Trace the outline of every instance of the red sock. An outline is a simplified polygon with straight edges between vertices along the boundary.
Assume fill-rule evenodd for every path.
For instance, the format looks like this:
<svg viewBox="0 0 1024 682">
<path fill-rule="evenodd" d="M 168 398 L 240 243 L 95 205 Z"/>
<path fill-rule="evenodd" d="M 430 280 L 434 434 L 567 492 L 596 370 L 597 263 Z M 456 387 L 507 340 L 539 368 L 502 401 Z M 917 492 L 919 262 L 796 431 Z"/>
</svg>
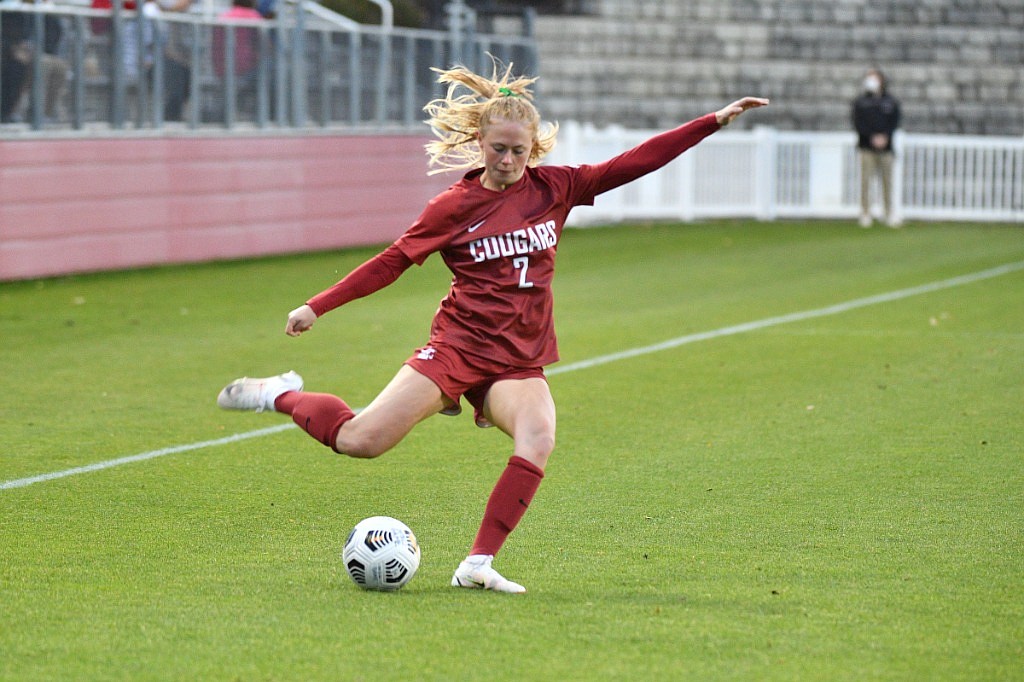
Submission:
<svg viewBox="0 0 1024 682">
<path fill-rule="evenodd" d="M 523 458 L 513 456 L 497 482 L 488 500 L 482 521 L 470 554 L 496 555 L 509 535 L 517 525 L 525 513 L 537 490 L 544 475 L 542 470 Z"/>
<path fill-rule="evenodd" d="M 291 415 L 296 424 L 314 438 L 323 444 L 334 449 L 337 435 L 343 424 L 353 418 L 355 414 L 341 398 L 328 394 L 289 391 L 284 393 L 275 400 L 275 411 Z"/>
</svg>

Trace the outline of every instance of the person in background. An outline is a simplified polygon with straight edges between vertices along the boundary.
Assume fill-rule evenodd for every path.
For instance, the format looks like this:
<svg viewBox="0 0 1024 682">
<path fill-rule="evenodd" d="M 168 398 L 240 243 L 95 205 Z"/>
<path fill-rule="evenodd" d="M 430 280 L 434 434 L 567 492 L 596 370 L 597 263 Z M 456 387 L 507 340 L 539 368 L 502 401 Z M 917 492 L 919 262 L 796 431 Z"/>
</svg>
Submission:
<svg viewBox="0 0 1024 682">
<path fill-rule="evenodd" d="M 239 106 L 244 109 L 254 108 L 255 104 L 260 56 L 260 36 L 258 28 L 245 26 L 215 26 L 212 35 L 211 56 L 214 73 L 224 84 L 225 103 L 227 98 L 236 97 L 236 102 L 246 102 Z M 236 22 L 260 23 L 266 21 L 255 8 L 255 0 L 233 0 L 232 7 L 218 15 L 218 19 L 229 20 Z M 235 79 L 235 92 L 228 92 L 224 79 L 229 67 L 229 56 L 227 48 L 227 36 L 233 30 L 234 43 L 232 72 Z"/>
<path fill-rule="evenodd" d="M 24 12 L 7 10 L 0 15 L 0 67 L 0 122 L 6 123 L 17 122 L 16 111 L 31 67 L 32 47 L 30 32 L 32 16 Z"/>
<path fill-rule="evenodd" d="M 191 25 L 175 22 L 167 22 L 167 38 L 164 47 L 164 120 L 169 121 L 183 121 L 183 110 L 190 93 L 192 73 L 192 66 Z M 161 5 L 164 12 L 179 13 L 188 12 L 193 0 L 164 0 Z"/>
<path fill-rule="evenodd" d="M 43 86 L 43 117 L 49 121 L 58 121 L 62 116 L 61 107 L 64 95 L 67 90 L 70 73 L 70 64 L 60 56 L 60 50 L 63 31 L 62 19 L 53 13 L 45 13 L 43 17 L 43 37 L 36 36 L 36 26 L 33 14 L 28 14 L 28 25 L 27 34 L 31 42 L 41 48 L 40 57 L 41 74 Z M 31 93 L 33 79 L 33 71 L 30 64 L 24 79 L 23 93 Z M 56 7 L 51 0 L 27 0 L 25 4 L 51 8 Z"/>
<path fill-rule="evenodd" d="M 858 154 L 860 163 L 861 179 L 860 199 L 861 203 L 860 224 L 864 229 L 872 226 L 871 201 L 871 182 L 877 177 L 881 187 L 884 212 L 886 223 L 893 228 L 900 228 L 900 222 L 893 210 L 892 181 L 894 153 L 892 143 L 894 134 L 900 123 L 900 105 L 897 99 L 888 93 L 886 80 L 880 69 L 872 68 L 866 74 L 863 81 L 863 93 L 853 102 L 852 111 L 853 124 L 858 137 Z"/>
<path fill-rule="evenodd" d="M 125 78 L 129 84 L 138 85 L 143 78 L 149 84 L 154 61 L 154 52 L 161 40 L 160 27 L 156 22 L 161 16 L 161 6 L 154 0 L 144 0 L 140 8 L 134 18 L 126 18 L 124 22 L 123 45 L 123 61 Z M 125 9 L 129 8 L 126 2 Z"/>
<path fill-rule="evenodd" d="M 258 33 L 255 29 L 244 27 L 235 27 L 234 72 L 241 84 L 255 73 L 258 64 L 259 54 Z M 255 8 L 255 0 L 233 0 L 231 8 L 218 15 L 219 19 L 261 22 L 265 19 Z M 222 27 L 216 27 L 213 34 L 212 55 L 214 70 L 218 77 L 223 77 L 227 69 L 226 50 L 226 30 Z"/>
<path fill-rule="evenodd" d="M 265 19 L 271 20 L 276 18 L 277 14 L 277 0 L 257 0 L 255 8 Z"/>
</svg>

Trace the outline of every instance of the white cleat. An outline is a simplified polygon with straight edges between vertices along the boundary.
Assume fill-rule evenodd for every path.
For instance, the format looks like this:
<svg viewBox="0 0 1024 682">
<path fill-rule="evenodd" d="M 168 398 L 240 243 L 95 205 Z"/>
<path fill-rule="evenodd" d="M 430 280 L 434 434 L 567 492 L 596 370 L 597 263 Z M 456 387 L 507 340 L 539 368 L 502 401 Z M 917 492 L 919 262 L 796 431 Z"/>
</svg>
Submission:
<svg viewBox="0 0 1024 682">
<path fill-rule="evenodd" d="M 236 380 L 227 385 L 218 395 L 217 402 L 220 407 L 225 409 L 246 410 L 261 412 L 266 410 L 275 411 L 274 402 L 283 393 L 291 391 L 301 391 L 303 387 L 303 378 L 292 370 L 283 374 L 271 377 L 261 378 L 252 378 L 244 377 Z"/>
<path fill-rule="evenodd" d="M 526 587 L 502 577 L 491 565 L 493 559 L 493 555 L 474 555 L 461 562 L 455 572 L 451 581 L 451 586 L 475 589 L 483 589 L 507 593 L 526 593 Z"/>
</svg>

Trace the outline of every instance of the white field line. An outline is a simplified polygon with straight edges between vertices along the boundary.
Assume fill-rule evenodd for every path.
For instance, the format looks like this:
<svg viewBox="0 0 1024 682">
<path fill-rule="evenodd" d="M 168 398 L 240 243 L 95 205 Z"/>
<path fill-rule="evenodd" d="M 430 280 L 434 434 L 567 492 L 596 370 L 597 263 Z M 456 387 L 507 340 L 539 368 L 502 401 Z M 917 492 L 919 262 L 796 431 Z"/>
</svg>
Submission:
<svg viewBox="0 0 1024 682">
<path fill-rule="evenodd" d="M 168 455 L 222 445 L 273 434 L 295 427 L 294 423 L 289 423 L 224 437 L 219 439 L 203 441 L 190 444 L 175 446 L 109 460 L 102 461 L 92 464 L 60 471 L 7 481 L 0 483 L 0 490 L 22 487 L 38 483 L 57 479 L 79 474 L 88 473 L 131 463 L 142 461 Z"/>
<path fill-rule="evenodd" d="M 760 330 L 775 326 L 839 314 L 858 309 L 973 283 L 1024 270 L 1024 260 L 981 271 L 918 286 L 853 300 L 821 308 L 792 313 L 683 336 L 658 343 L 557 366 L 546 371 L 549 376 L 577 371 L 627 359 L 659 352 L 698 342 Z M 213 447 L 278 433 L 296 427 L 292 422 L 216 439 L 165 448 L 73 468 L 0 483 L 0 490 L 19 488 L 38 483 L 101 470 L 163 456 Z"/>
<path fill-rule="evenodd" d="M 922 285 L 849 301 L 822 308 L 792 313 L 688 335 L 647 346 L 627 350 L 555 367 L 547 371 L 548 375 L 580 370 L 626 359 L 658 352 L 697 342 L 758 330 L 789 323 L 802 321 L 844 313 L 852 310 L 964 285 L 1004 275 L 1024 269 L 1024 261 L 1021 261 L 974 273 Z"/>
</svg>

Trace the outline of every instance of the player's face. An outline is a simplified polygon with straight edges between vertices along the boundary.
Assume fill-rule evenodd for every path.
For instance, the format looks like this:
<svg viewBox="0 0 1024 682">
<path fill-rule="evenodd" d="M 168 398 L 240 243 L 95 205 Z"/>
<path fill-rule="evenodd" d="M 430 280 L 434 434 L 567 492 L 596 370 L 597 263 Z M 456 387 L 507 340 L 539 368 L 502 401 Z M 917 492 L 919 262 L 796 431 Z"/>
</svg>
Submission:
<svg viewBox="0 0 1024 682">
<path fill-rule="evenodd" d="M 533 146 L 533 136 L 530 127 L 524 123 L 497 119 L 489 122 L 480 134 L 479 143 L 483 153 L 484 167 L 481 182 L 486 188 L 497 191 L 502 191 L 519 180 L 524 174 Z"/>
</svg>

